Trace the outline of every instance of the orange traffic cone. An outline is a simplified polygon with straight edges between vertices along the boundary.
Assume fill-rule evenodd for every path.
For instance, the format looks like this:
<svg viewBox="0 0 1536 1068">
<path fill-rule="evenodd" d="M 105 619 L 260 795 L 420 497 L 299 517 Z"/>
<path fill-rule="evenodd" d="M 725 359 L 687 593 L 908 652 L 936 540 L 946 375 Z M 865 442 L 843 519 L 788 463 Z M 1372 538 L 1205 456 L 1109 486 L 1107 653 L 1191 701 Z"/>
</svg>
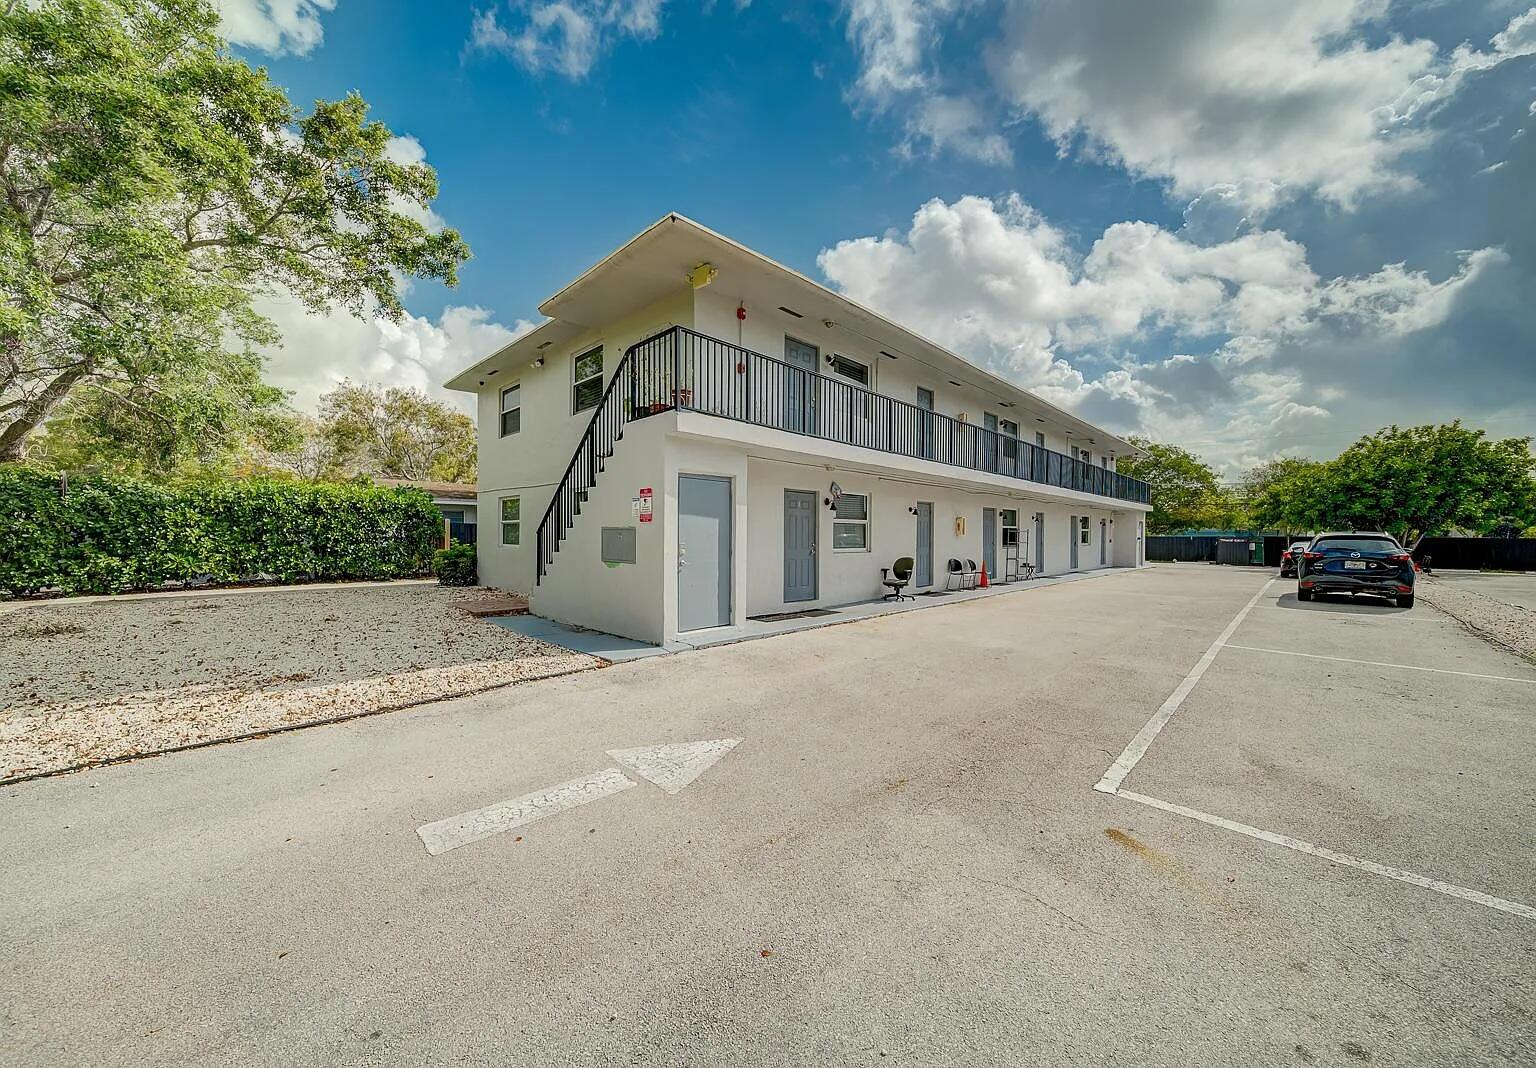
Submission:
<svg viewBox="0 0 1536 1068">
<path fill-rule="evenodd" d="M 979 588 L 988 588 L 989 584 L 988 580 L 988 576 L 985 563 L 983 563 L 980 573 Z"/>
</svg>

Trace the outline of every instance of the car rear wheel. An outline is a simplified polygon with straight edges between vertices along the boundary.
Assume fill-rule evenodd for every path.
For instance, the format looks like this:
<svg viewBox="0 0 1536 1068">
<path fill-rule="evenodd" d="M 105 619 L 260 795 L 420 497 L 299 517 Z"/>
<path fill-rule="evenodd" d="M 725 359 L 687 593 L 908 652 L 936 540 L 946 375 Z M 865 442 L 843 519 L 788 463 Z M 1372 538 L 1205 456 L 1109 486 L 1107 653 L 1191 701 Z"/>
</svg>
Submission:
<svg viewBox="0 0 1536 1068">
<path fill-rule="evenodd" d="M 1395 600 L 1398 607 L 1407 609 L 1411 609 L 1414 605 L 1415 599 L 1415 595 L 1408 595 L 1406 596 L 1398 596 Z"/>
<path fill-rule="evenodd" d="M 1298 589 L 1297 597 L 1299 601 L 1308 602 L 1313 601 L 1313 591 L 1308 589 Z"/>
</svg>

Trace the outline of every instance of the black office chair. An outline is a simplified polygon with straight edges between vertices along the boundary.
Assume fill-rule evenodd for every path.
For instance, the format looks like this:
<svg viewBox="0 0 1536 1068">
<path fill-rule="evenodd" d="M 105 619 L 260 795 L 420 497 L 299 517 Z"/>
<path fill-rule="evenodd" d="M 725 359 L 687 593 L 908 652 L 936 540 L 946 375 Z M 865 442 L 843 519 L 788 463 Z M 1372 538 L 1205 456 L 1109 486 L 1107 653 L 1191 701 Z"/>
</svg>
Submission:
<svg viewBox="0 0 1536 1068">
<path fill-rule="evenodd" d="M 980 569 L 974 560 L 968 559 L 965 561 L 966 569 L 965 576 L 970 588 L 977 588 L 979 584 Z"/>
<path fill-rule="evenodd" d="M 882 569 L 882 584 L 890 590 L 881 600 L 899 600 L 916 598 L 912 595 L 901 592 L 909 585 L 914 567 L 914 558 L 904 557 L 896 560 L 891 569 Z"/>
</svg>

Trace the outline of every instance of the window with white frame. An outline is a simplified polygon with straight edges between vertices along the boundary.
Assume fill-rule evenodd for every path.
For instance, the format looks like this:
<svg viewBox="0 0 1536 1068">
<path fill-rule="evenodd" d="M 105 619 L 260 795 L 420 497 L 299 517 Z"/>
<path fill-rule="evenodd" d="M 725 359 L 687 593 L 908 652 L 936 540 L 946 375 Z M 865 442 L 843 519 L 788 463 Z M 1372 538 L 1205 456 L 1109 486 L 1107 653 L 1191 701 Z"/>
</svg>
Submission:
<svg viewBox="0 0 1536 1068">
<path fill-rule="evenodd" d="M 1035 436 L 1035 442 L 1037 447 L 1042 448 L 1046 448 L 1046 436 L 1044 431 L 1036 431 Z"/>
<path fill-rule="evenodd" d="M 841 354 L 832 354 L 829 359 L 831 369 L 839 376 L 852 382 L 865 389 L 870 388 L 870 369 L 868 365 Z M 870 418 L 870 402 L 867 394 L 850 392 L 848 408 L 850 416 Z"/>
<path fill-rule="evenodd" d="M 1086 516 L 1079 516 L 1079 522 L 1080 526 L 1079 531 L 1079 541 L 1081 545 L 1090 545 L 1090 517 Z"/>
<path fill-rule="evenodd" d="M 603 347 L 599 346 L 577 356 L 573 361 L 572 410 L 574 414 L 593 408 L 601 401 L 603 390 Z"/>
<path fill-rule="evenodd" d="M 520 386 L 515 384 L 500 390 L 500 436 L 505 437 L 520 432 Z"/>
<path fill-rule="evenodd" d="M 507 546 L 520 546 L 520 498 L 516 496 L 500 497 L 501 544 Z"/>
<path fill-rule="evenodd" d="M 867 495 L 844 492 L 836 501 L 833 534 L 833 549 L 841 551 L 868 551 L 869 499 Z"/>
<path fill-rule="evenodd" d="M 1007 546 L 1019 544 L 1018 513 L 1016 509 L 1002 509 L 999 514 L 1000 518 L 1002 545 Z"/>
<path fill-rule="evenodd" d="M 854 382 L 861 386 L 868 387 L 870 383 L 869 366 L 842 354 L 834 354 L 831 358 L 831 367 L 837 374 Z"/>
</svg>

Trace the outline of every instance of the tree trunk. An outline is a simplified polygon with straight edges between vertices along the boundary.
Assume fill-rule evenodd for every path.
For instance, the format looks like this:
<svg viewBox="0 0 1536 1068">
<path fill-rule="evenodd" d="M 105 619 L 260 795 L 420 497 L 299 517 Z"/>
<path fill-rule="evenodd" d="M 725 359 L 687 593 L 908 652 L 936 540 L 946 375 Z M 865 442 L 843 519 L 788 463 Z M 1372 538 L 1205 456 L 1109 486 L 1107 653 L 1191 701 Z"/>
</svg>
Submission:
<svg viewBox="0 0 1536 1068">
<path fill-rule="evenodd" d="M 94 369 L 93 359 L 84 359 L 59 374 L 32 402 L 20 409 L 20 413 L 0 430 L 0 462 L 14 462 L 22 459 L 22 450 L 26 440 L 79 381 Z"/>
</svg>

